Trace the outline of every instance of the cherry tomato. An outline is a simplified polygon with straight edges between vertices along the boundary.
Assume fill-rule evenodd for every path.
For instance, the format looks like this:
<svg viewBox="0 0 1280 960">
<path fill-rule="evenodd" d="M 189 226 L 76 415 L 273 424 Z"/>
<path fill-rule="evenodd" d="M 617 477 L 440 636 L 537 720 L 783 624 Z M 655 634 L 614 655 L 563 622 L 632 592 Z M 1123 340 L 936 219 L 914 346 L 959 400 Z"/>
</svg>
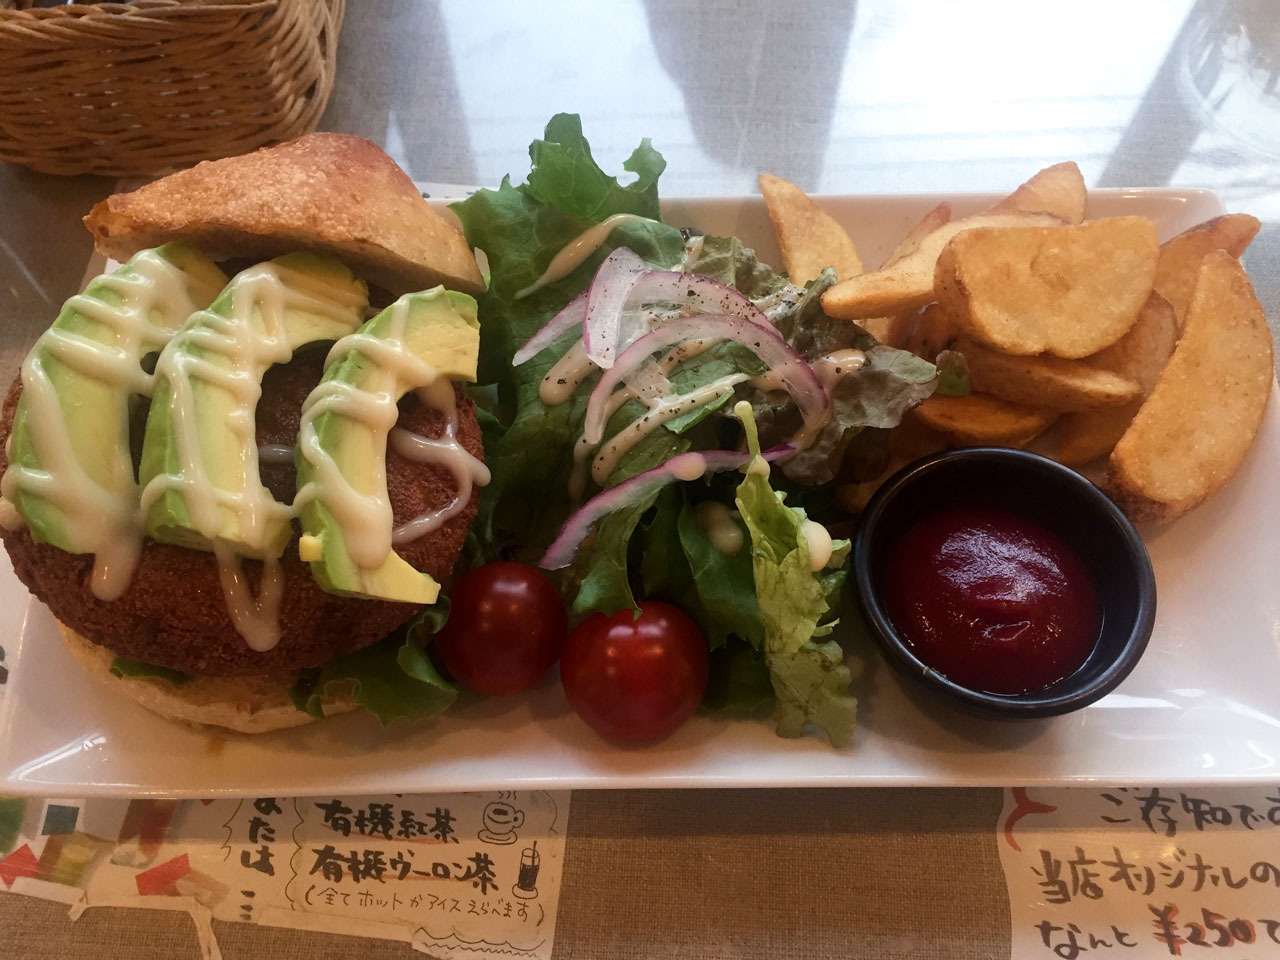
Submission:
<svg viewBox="0 0 1280 960">
<path fill-rule="evenodd" d="M 706 642 L 695 623 L 679 609 L 666 603 L 646 601 L 641 603 L 639 618 L 626 608 L 608 617 L 598 613 L 587 618 L 570 633 L 561 657 L 561 676 L 566 696 L 578 715 L 603 736 L 614 740 L 632 742 L 660 739 L 674 731 L 696 711 L 708 683 L 709 660 Z"/>
<path fill-rule="evenodd" d="M 558 659 L 567 634 L 567 613 L 558 591 L 540 571 L 521 563 L 496 562 L 476 568 L 462 577 L 450 592 L 450 614 L 443 629 L 435 637 L 436 648 L 449 671 L 463 685 L 484 695 L 502 695 L 520 692 L 535 684 Z"/>
</svg>

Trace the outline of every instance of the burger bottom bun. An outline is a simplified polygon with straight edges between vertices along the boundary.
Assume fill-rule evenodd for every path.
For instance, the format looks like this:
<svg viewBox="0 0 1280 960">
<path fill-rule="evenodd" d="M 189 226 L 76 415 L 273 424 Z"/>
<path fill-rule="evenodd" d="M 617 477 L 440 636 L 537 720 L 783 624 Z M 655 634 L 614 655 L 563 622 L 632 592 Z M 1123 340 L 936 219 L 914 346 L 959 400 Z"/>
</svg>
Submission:
<svg viewBox="0 0 1280 960">
<path fill-rule="evenodd" d="M 198 726 L 217 727 L 249 735 L 300 726 L 315 719 L 294 706 L 278 679 L 267 677 L 197 677 L 179 686 L 155 677 L 116 677 L 109 670 L 116 655 L 58 621 L 59 630 L 71 653 L 82 667 L 112 688 L 167 719 Z M 348 692 L 323 703 L 323 712 L 328 716 L 356 709 L 356 704 Z"/>
</svg>

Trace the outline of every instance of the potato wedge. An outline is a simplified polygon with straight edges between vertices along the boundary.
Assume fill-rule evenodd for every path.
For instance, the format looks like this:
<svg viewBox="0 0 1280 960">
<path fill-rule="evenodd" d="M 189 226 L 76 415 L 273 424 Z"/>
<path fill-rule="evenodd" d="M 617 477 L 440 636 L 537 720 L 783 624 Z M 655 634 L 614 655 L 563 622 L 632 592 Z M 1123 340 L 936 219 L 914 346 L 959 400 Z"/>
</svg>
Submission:
<svg viewBox="0 0 1280 960">
<path fill-rule="evenodd" d="M 933 362 L 941 351 L 947 349 L 952 343 L 956 336 L 955 324 L 947 314 L 946 310 L 935 302 L 927 306 L 917 314 L 910 315 L 911 321 L 910 325 L 905 327 L 902 343 L 894 345 L 907 350 L 922 358 Z"/>
<path fill-rule="evenodd" d="M 899 425 L 891 430 L 889 437 L 890 459 L 906 463 L 945 449 L 950 445 L 947 436 L 932 428 L 920 418 L 908 415 L 903 419 Z"/>
<path fill-rule="evenodd" d="M 918 250 L 925 237 L 950 221 L 951 211 L 949 202 L 943 201 L 929 211 L 904 237 L 881 265 L 881 269 L 892 266 Z M 914 309 L 883 318 L 873 318 L 856 322 L 883 343 L 897 348 L 910 349 L 906 345 L 917 322 L 917 317 Z"/>
<path fill-rule="evenodd" d="M 1243 254 L 1260 228 L 1258 218 L 1245 214 L 1227 214 L 1202 223 L 1169 240 L 1161 246 L 1154 283 L 1154 288 L 1171 303 L 1177 317 L 1178 329 L 1181 330 L 1197 279 L 1201 262 L 1205 255 L 1215 250 L 1223 250 L 1237 259 Z"/>
<path fill-rule="evenodd" d="M 945 224 L 923 237 L 917 249 L 885 269 L 843 280 L 825 292 L 822 298 L 823 308 L 830 316 L 855 320 L 892 314 L 920 307 L 934 299 L 934 267 L 940 253 L 953 237 L 978 227 L 1044 227 L 1061 224 L 1057 218 L 1046 214 L 1015 213 L 979 214 Z"/>
<path fill-rule="evenodd" d="M 1081 360 L 1066 360 L 1051 356 L 1014 356 L 991 350 L 962 337 L 953 346 L 966 358 L 972 387 L 976 391 L 1013 402 L 1065 412 L 1085 410 L 1125 403 L 1140 395 L 1140 386 L 1136 381 Z"/>
<path fill-rule="evenodd" d="M 881 269 L 894 265 L 919 249 L 925 237 L 950 221 L 951 209 L 949 202 L 943 201 L 929 211 L 906 235 L 898 244 L 881 265 Z"/>
<path fill-rule="evenodd" d="M 1016 211 L 1053 214 L 1068 224 L 1080 224 L 1084 218 L 1087 196 L 1087 189 L 1077 164 L 1073 162 L 1063 162 L 1043 169 L 1023 184 L 1012 194 L 991 208 L 991 212 L 1003 212 Z"/>
<path fill-rule="evenodd" d="M 1188 309 L 1182 335 L 1161 377 L 1112 453 L 1103 487 L 1132 519 L 1168 522 L 1195 507 L 1223 486 L 1238 469 L 1260 425 L 1273 384 L 1272 341 L 1263 311 L 1240 263 L 1225 250 L 1205 255 Z"/>
<path fill-rule="evenodd" d="M 1013 403 L 979 393 L 971 393 L 963 396 L 933 395 L 916 407 L 912 414 L 926 425 L 963 444 L 970 445 L 984 445 L 1023 446 L 1050 426 L 1059 415 L 1056 411 Z"/>
<path fill-rule="evenodd" d="M 900 336 L 900 320 L 898 316 L 888 316 L 886 317 L 863 318 L 854 322 L 873 336 L 880 343 L 892 346 L 896 345 L 893 341 Z"/>
<path fill-rule="evenodd" d="M 1114 217 L 1066 227 L 992 227 L 964 231 L 949 242 L 936 261 L 935 279 L 937 299 L 956 318 L 965 333 L 981 344 L 1010 354 L 1027 355 L 1046 353 L 1069 359 L 1086 357 L 1116 342 L 1133 324 L 1152 287 L 1158 251 L 1155 226 L 1145 217 Z"/>
<path fill-rule="evenodd" d="M 803 285 L 814 279 L 827 267 L 834 268 L 837 278 L 843 279 L 861 274 L 864 269 L 862 260 L 852 239 L 842 226 L 797 186 L 779 177 L 762 173 L 757 179 L 775 231 L 787 273 L 794 284 Z"/>
<path fill-rule="evenodd" d="M 1137 398 L 1119 406 L 1067 414 L 1059 420 L 1057 459 L 1069 465 L 1081 465 L 1108 454 L 1123 435 L 1145 398 L 1154 387 L 1175 347 L 1177 339 L 1177 323 L 1173 308 L 1165 298 L 1153 291 L 1144 305 L 1133 327 L 1116 343 L 1088 359 L 1089 363 L 1137 382 L 1141 392 Z"/>
</svg>

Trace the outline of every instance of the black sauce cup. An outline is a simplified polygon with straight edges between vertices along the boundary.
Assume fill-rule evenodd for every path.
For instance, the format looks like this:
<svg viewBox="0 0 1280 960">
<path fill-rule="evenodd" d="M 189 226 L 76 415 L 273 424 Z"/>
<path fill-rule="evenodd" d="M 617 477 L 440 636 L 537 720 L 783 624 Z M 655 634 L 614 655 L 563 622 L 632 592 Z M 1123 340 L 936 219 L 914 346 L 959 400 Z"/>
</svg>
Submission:
<svg viewBox="0 0 1280 960">
<path fill-rule="evenodd" d="M 853 548 L 853 572 L 864 615 L 888 662 L 914 684 L 970 713 L 988 717 L 1014 719 L 1054 716 L 1082 708 L 1115 688 L 1132 671 L 1148 644 L 1156 608 L 1156 586 L 1148 554 L 1138 532 L 1110 499 L 1080 474 L 1051 460 L 1022 450 L 983 447 L 942 452 L 910 463 L 881 486 L 860 517 Z M 1014 695 L 990 693 L 957 684 L 923 663 L 896 630 L 884 604 L 886 565 L 894 546 L 911 525 L 935 512 L 963 505 L 998 506 L 1039 522 L 1074 548 L 1094 578 L 1102 621 L 1099 637 L 1088 659 L 1074 672 L 1042 690 Z"/>
</svg>

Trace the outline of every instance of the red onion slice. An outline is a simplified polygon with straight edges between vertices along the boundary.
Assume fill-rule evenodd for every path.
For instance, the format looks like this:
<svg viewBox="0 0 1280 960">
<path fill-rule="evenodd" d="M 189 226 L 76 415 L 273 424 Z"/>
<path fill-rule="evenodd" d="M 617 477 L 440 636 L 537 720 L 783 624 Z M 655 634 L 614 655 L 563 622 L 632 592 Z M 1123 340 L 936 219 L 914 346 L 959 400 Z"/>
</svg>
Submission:
<svg viewBox="0 0 1280 960">
<path fill-rule="evenodd" d="M 780 336 L 761 309 L 742 293 L 709 277 L 698 274 L 673 271 L 649 271 L 639 278 L 633 287 L 623 309 L 631 309 L 643 303 L 661 301 L 689 307 L 700 313 L 737 316 L 755 323 Z"/>
<path fill-rule="evenodd" d="M 553 316 L 513 355 L 512 366 L 519 366 L 552 344 L 571 329 L 582 326 L 586 314 L 587 292 L 583 291 Z"/>
<path fill-rule="evenodd" d="M 539 561 L 539 566 L 545 569 L 559 569 L 569 565 L 594 524 L 605 515 L 640 502 L 653 492 L 674 482 L 695 480 L 709 473 L 721 472 L 744 466 L 750 460 L 749 453 L 723 450 L 681 453 L 659 465 L 597 494 L 569 517 L 554 540 Z M 776 460 L 795 454 L 796 448 L 791 444 L 782 444 L 764 452 L 762 456 L 767 460 Z"/>
<path fill-rule="evenodd" d="M 645 261 L 625 246 L 613 250 L 600 265 L 587 291 L 585 318 L 583 322 L 584 340 L 587 356 L 601 369 L 608 369 L 623 348 L 624 336 L 632 340 L 641 335 L 647 327 L 647 319 L 633 312 L 629 314 L 624 308 L 635 284 L 649 269 Z M 625 333 L 622 329 L 625 320 L 628 329 Z"/>
<path fill-rule="evenodd" d="M 768 334 L 758 325 L 741 317 L 726 315 L 700 315 L 668 321 L 637 340 L 622 352 L 614 365 L 604 372 L 590 396 L 584 422 L 584 434 L 588 442 L 595 444 L 602 440 L 607 417 L 607 401 L 616 386 L 647 361 L 652 353 L 688 339 L 720 339 L 738 342 L 754 352 L 776 375 L 796 401 L 804 421 L 803 435 L 810 436 L 820 428 L 829 407 L 829 398 L 813 370 L 776 332 Z"/>
</svg>

